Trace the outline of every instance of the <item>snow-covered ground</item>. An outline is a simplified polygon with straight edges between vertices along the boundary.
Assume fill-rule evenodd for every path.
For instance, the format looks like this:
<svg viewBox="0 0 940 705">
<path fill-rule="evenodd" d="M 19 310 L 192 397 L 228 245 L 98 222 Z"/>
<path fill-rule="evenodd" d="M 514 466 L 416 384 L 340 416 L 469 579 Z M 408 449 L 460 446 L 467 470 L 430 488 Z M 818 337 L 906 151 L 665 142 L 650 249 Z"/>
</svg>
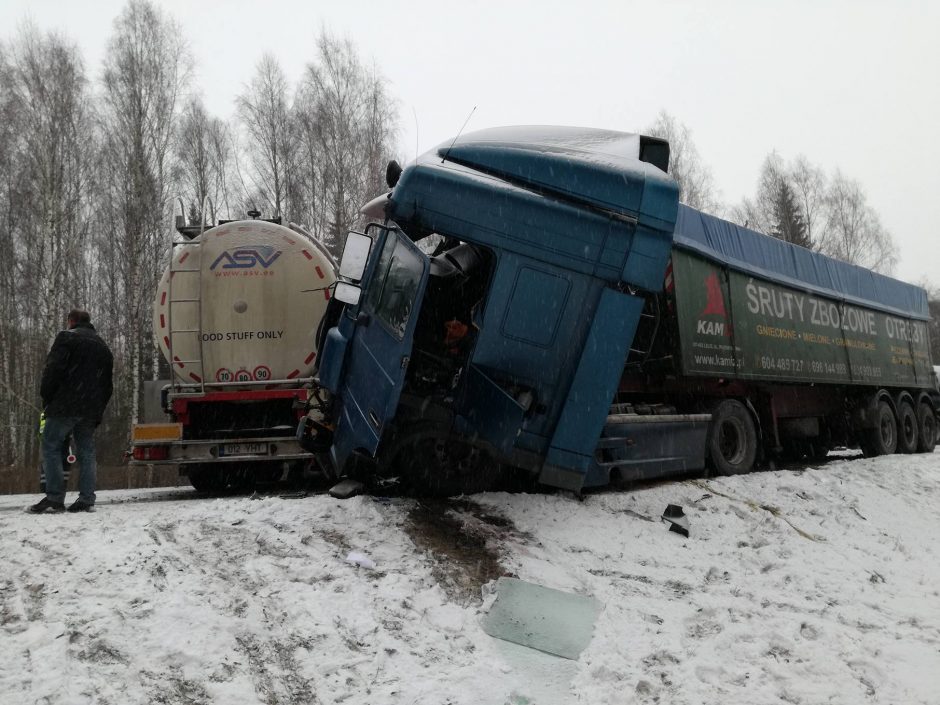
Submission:
<svg viewBox="0 0 940 705">
<path fill-rule="evenodd" d="M 940 457 L 934 455 L 838 460 L 803 471 L 786 470 L 704 481 L 684 481 L 586 496 L 485 494 L 446 504 L 361 497 L 343 502 L 321 495 L 300 499 L 198 498 L 184 490 L 101 492 L 96 514 L 33 516 L 20 511 L 31 497 L 0 497 L 0 703 L 267 703 L 394 703 L 459 704 L 644 703 L 680 704 L 841 703 L 937 704 L 940 691 Z M 568 661 L 491 638 L 479 626 L 495 577 L 503 574 L 596 598 L 603 603 L 590 644 L 577 661 Z M 683 505 L 692 525 L 689 539 L 672 532 L 658 518 L 668 503 Z M 345 562 L 350 551 L 360 551 L 377 564 L 372 570 Z"/>
</svg>

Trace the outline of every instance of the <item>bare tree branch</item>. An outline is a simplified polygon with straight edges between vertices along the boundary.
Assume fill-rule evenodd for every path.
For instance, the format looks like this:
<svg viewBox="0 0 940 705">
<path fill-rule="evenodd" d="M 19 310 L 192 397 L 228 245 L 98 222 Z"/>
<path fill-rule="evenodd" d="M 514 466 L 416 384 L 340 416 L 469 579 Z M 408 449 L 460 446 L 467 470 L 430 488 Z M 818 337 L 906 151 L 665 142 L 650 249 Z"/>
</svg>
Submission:
<svg viewBox="0 0 940 705">
<path fill-rule="evenodd" d="M 711 173 L 709 168 L 703 164 L 688 127 L 676 119 L 664 110 L 660 112 L 655 122 L 644 131 L 648 135 L 666 139 L 670 146 L 669 173 L 678 184 L 680 201 L 692 207 L 714 214 L 721 208 Z"/>
</svg>

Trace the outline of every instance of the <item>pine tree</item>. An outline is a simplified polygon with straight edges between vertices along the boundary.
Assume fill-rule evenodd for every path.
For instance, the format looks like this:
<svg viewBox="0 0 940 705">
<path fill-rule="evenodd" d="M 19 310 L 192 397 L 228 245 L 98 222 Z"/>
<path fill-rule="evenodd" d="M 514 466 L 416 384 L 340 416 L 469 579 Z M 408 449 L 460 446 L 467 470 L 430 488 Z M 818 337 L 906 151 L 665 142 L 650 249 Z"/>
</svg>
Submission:
<svg viewBox="0 0 940 705">
<path fill-rule="evenodd" d="M 812 242 L 808 235 L 805 220 L 796 199 L 792 188 L 786 179 L 781 179 L 778 184 L 774 195 L 773 206 L 774 224 L 771 231 L 773 236 L 788 242 L 808 248 L 812 248 Z"/>
</svg>

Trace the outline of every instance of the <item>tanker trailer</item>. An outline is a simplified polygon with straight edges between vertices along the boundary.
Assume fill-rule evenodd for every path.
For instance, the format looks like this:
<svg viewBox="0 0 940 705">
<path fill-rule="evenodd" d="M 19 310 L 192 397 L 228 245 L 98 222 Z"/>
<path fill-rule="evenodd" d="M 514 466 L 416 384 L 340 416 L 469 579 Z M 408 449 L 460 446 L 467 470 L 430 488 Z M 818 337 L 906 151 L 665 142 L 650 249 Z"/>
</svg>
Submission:
<svg viewBox="0 0 940 705">
<path fill-rule="evenodd" d="M 335 279 L 335 264 L 327 250 L 302 229 L 255 217 L 247 220 L 225 221 L 207 229 L 178 222 L 171 258 L 156 290 L 153 305 L 154 340 L 172 370 L 172 381 L 162 388 L 161 403 L 166 423 L 134 424 L 132 435 L 132 464 L 176 464 L 198 490 L 210 491 L 274 480 L 310 461 L 311 456 L 298 445 L 295 431 L 313 392 L 312 375 L 317 361 L 316 330 L 328 304 Z"/>
</svg>

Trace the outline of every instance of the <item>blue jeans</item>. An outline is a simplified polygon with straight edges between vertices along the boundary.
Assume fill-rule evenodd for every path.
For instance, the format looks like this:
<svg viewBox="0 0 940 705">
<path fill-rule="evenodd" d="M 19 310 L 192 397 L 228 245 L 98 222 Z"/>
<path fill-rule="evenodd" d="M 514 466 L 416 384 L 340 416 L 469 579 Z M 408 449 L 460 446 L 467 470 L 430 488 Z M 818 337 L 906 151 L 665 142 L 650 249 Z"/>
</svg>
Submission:
<svg viewBox="0 0 940 705">
<path fill-rule="evenodd" d="M 61 451 L 63 442 L 70 432 L 73 436 L 79 468 L 79 499 L 92 506 L 95 502 L 96 472 L 96 455 L 94 437 L 95 425 L 93 421 L 77 417 L 47 417 L 42 439 L 42 452 L 46 478 L 46 492 L 49 499 L 55 502 L 64 502 L 65 494 L 65 483 L 63 477 L 62 455 Z"/>
</svg>

